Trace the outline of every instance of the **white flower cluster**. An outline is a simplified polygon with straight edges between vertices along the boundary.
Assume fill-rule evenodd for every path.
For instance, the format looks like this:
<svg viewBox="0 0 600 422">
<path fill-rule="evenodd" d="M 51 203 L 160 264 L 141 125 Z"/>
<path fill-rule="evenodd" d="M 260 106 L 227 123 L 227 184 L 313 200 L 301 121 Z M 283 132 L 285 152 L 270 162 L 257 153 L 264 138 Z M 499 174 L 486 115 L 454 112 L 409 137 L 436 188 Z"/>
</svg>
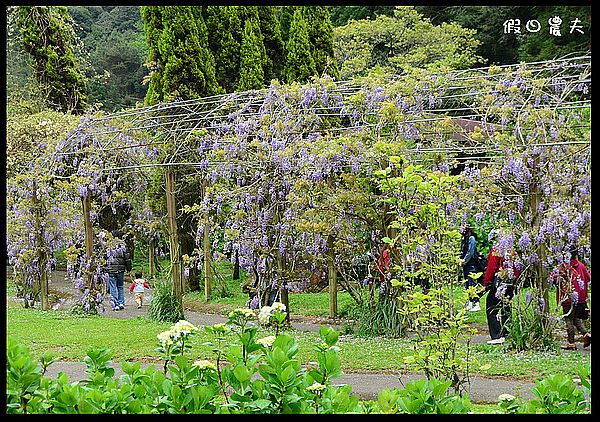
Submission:
<svg viewBox="0 0 600 422">
<path fill-rule="evenodd" d="M 180 320 L 175 324 L 168 330 L 156 335 L 161 344 L 165 349 L 179 341 L 181 339 L 186 337 L 192 333 L 198 330 L 198 328 L 189 322 L 185 320 Z"/>
<path fill-rule="evenodd" d="M 284 304 L 280 302 L 274 302 L 272 306 L 263 306 L 260 310 L 258 315 L 258 319 L 261 324 L 266 325 L 270 324 L 270 319 L 273 314 L 278 311 L 281 312 L 286 312 L 286 308 Z"/>
<path fill-rule="evenodd" d="M 265 347 L 270 347 L 274 342 L 276 338 L 276 337 L 271 335 L 257 340 L 256 342 L 259 344 L 260 344 Z"/>
<path fill-rule="evenodd" d="M 323 391 L 326 387 L 326 386 L 315 381 L 312 385 L 307 387 L 307 390 L 314 393 Z"/>
<path fill-rule="evenodd" d="M 217 369 L 215 364 L 212 362 L 208 360 L 196 360 L 193 365 L 198 366 L 200 370 L 207 369 L 211 369 L 215 370 Z"/>
<path fill-rule="evenodd" d="M 247 308 L 237 308 L 235 309 L 229 313 L 229 318 L 234 318 L 241 317 L 244 319 L 254 319 L 255 317 L 255 311 L 251 309 Z"/>
<path fill-rule="evenodd" d="M 498 398 L 499 401 L 510 401 L 516 398 L 512 395 L 511 394 L 505 393 L 506 394 L 501 394 Z"/>
</svg>

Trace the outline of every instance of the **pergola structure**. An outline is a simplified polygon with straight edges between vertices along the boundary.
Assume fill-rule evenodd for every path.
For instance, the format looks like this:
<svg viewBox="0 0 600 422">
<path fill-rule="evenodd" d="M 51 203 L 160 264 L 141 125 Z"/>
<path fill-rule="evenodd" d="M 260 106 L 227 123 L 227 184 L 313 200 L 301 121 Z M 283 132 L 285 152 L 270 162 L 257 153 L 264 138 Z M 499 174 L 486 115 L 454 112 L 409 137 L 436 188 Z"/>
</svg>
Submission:
<svg viewBox="0 0 600 422">
<path fill-rule="evenodd" d="M 524 100 L 523 107 L 539 102 L 540 106 L 557 113 L 589 109 L 591 102 L 591 54 L 582 54 L 556 60 L 434 73 L 424 73 L 419 77 L 408 75 L 396 75 L 383 78 L 346 81 L 319 80 L 285 91 L 278 83 L 264 89 L 153 105 L 85 119 L 66 139 L 65 144 L 71 146 L 59 151 L 57 155 L 81 154 L 82 139 L 93 139 L 93 149 L 87 150 L 100 156 L 111 151 L 137 151 L 139 160 L 123 165 L 108 165 L 101 170 L 108 173 L 142 172 L 160 167 L 165 169 L 165 184 L 172 279 L 175 292 L 181 297 L 184 290 L 177 226 L 175 170 L 198 176 L 204 186 L 210 184 L 211 172 L 234 174 L 232 167 L 244 171 L 260 165 L 249 145 L 253 142 L 278 139 L 288 142 L 313 136 L 368 133 L 377 138 L 411 139 L 415 142 L 403 152 L 419 160 L 428 152 L 489 163 L 502 154 L 493 143 L 493 133 L 505 131 L 515 133 L 516 127 L 504 125 L 500 113 L 485 103 L 494 92 L 516 92 Z M 207 218 L 204 233 L 204 260 L 205 292 L 207 301 L 211 290 L 210 253 L 210 222 Z M 86 251 L 89 257 L 93 255 L 92 228 L 89 215 L 91 205 L 89 194 L 84 200 L 84 213 L 86 232 Z M 336 277 L 334 271 L 329 273 L 331 316 L 336 314 Z M 590 148 L 590 140 L 566 141 L 546 140 L 544 146 L 581 144 L 583 148 Z M 404 115 L 401 120 L 385 119 L 385 104 L 392 104 Z M 389 88 L 405 83 L 407 79 L 415 80 L 411 92 L 400 89 L 392 97 L 387 93 Z M 217 150 L 225 151 L 221 160 L 207 154 Z M 439 122 L 449 122 L 446 132 L 441 131 Z M 240 142 L 247 148 L 245 156 L 240 153 Z M 483 138 L 473 136 L 474 131 L 483 134 Z M 522 145 L 528 146 L 527 139 L 521 138 Z M 589 127 L 589 122 L 581 122 L 581 127 Z M 363 161 L 372 161 L 374 157 L 363 157 Z"/>
</svg>

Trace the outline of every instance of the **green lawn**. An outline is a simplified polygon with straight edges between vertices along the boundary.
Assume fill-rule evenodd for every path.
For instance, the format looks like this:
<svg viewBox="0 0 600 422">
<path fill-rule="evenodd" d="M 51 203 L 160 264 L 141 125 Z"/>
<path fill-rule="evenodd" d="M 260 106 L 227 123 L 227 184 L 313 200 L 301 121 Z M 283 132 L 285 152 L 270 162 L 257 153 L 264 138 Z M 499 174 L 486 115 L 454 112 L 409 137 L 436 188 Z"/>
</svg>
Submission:
<svg viewBox="0 0 600 422">
<path fill-rule="evenodd" d="M 15 336 L 18 340 L 27 345 L 34 354 L 40 354 L 47 350 L 52 350 L 63 360 L 81 360 L 91 346 L 106 346 L 114 352 L 114 362 L 143 358 L 157 361 L 161 355 L 154 349 L 158 346 L 156 335 L 169 328 L 170 324 L 157 322 L 141 317 L 131 320 L 116 319 L 101 317 L 77 317 L 58 311 L 45 312 L 35 309 L 23 309 L 21 302 L 7 300 L 6 318 L 7 322 L 6 334 Z M 531 380 L 540 379 L 548 375 L 559 373 L 574 375 L 579 367 L 590 363 L 589 355 L 559 351 L 540 351 L 514 352 L 503 346 L 480 344 L 471 347 L 470 356 L 473 360 L 469 372 L 486 376 L 506 376 Z M 406 338 L 366 337 L 344 333 L 338 343 L 341 349 L 339 355 L 345 372 L 364 371 L 412 371 L 411 366 L 404 363 L 404 357 L 412 353 L 412 342 Z M 220 313 L 225 314 L 230 310 L 244 306 L 249 296 L 241 292 L 240 281 L 232 279 L 232 265 L 227 262 L 221 262 L 218 267 L 222 277 L 213 287 L 213 293 L 208 304 L 217 306 Z M 302 315 L 316 317 L 327 317 L 329 295 L 325 293 L 289 293 L 291 315 Z M 298 356 L 305 364 L 314 360 L 313 345 L 319 340 L 316 333 L 306 332 L 294 332 L 299 344 Z M 192 352 L 196 357 L 211 358 L 211 351 L 202 344 L 212 338 L 202 330 L 194 338 Z M 349 315 L 354 301 L 347 292 L 338 292 L 338 314 L 343 317 Z M 476 327 L 486 327 L 484 298 L 481 311 L 468 313 L 469 323 Z M 184 298 L 186 304 L 207 304 L 202 292 L 187 292 Z M 465 290 L 459 286 L 455 290 L 456 303 L 464 303 Z M 7 296 L 14 296 L 14 289 L 8 282 Z M 466 349 L 462 348 L 461 353 L 465 353 Z"/>
<path fill-rule="evenodd" d="M 51 349 L 60 359 L 81 361 L 90 347 L 97 346 L 108 347 L 114 352 L 114 363 L 142 358 L 159 361 L 161 355 L 154 350 L 158 345 L 157 334 L 169 328 L 170 324 L 157 322 L 141 317 L 130 320 L 115 319 L 98 316 L 92 317 L 76 317 L 60 311 L 41 311 L 37 309 L 24 309 L 21 304 L 8 300 L 6 314 L 7 321 L 6 334 L 14 336 L 21 342 L 28 346 L 35 356 Z M 531 380 L 539 379 L 555 373 L 576 374 L 579 367 L 590 363 L 589 357 L 581 353 L 551 352 L 539 352 L 533 351 L 514 353 L 502 346 L 483 345 L 472 346 L 471 355 L 475 360 L 470 373 L 491 376 L 507 376 Z M 361 337 L 354 335 L 341 335 L 338 343 L 343 370 L 347 372 L 364 371 L 412 371 L 411 366 L 404 363 L 404 357 L 412 353 L 411 340 L 380 337 Z M 320 340 L 315 332 L 293 332 L 299 344 L 298 358 L 305 363 L 315 360 L 313 346 Z M 191 354 L 201 358 L 212 358 L 210 349 L 202 344 L 213 338 L 201 329 L 193 339 Z M 272 332 L 261 330 L 259 336 L 268 335 Z M 479 368 L 489 362 L 494 362 L 490 367 Z"/>
</svg>

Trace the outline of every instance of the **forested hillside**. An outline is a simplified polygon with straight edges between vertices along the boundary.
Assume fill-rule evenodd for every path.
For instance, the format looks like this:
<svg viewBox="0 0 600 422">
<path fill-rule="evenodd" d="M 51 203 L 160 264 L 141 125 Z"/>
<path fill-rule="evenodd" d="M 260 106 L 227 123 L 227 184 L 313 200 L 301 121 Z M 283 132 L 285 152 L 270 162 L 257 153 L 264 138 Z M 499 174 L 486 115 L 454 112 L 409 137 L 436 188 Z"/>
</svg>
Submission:
<svg viewBox="0 0 600 422">
<path fill-rule="evenodd" d="M 66 6 L 60 30 L 72 34 L 70 41 L 74 62 L 84 78 L 88 106 L 110 111 L 177 98 L 187 98 L 260 88 L 276 79 L 282 82 L 304 82 L 313 75 L 327 74 L 339 79 L 363 75 L 376 66 L 399 73 L 407 66 L 423 66 L 418 57 L 424 57 L 427 62 L 439 57 L 439 64 L 460 67 L 545 60 L 591 49 L 591 8 L 583 6 L 415 6 L 412 13 L 404 11 L 399 18 L 393 6 L 199 6 L 195 7 L 133 6 Z M 15 7 L 9 7 L 7 25 L 7 90 L 9 103 L 37 96 L 47 96 L 48 89 L 34 83 L 35 66 L 23 43 L 26 22 L 19 22 Z M 548 20 L 556 16 L 562 20 L 562 36 L 548 35 Z M 520 33 L 505 33 L 503 25 L 509 19 L 518 20 L 523 27 Z M 537 32 L 525 31 L 525 24 L 532 20 L 540 22 L 544 29 Z M 178 80 L 199 80 L 195 88 L 179 84 Z M 45 6 L 45 13 L 58 15 L 59 6 Z M 572 28 L 575 21 L 580 21 L 578 28 Z M 407 58 L 401 58 L 400 51 L 407 53 Z"/>
</svg>

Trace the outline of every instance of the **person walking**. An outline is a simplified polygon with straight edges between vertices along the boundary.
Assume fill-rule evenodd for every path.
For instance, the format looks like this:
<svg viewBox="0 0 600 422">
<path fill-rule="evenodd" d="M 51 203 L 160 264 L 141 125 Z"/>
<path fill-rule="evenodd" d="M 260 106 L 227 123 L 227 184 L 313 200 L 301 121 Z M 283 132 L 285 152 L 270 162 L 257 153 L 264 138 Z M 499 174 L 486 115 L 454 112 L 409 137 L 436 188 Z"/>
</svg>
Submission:
<svg viewBox="0 0 600 422">
<path fill-rule="evenodd" d="M 514 283 L 520 273 L 520 268 L 516 263 L 518 256 L 516 252 L 512 247 L 507 253 L 506 258 L 498 252 L 497 247 L 495 246 L 490 249 L 487 268 L 483 280 L 483 287 L 479 294 L 480 298 L 487 290 L 486 305 L 486 313 L 488 326 L 491 339 L 487 344 L 501 344 L 505 342 L 505 337 L 508 333 L 508 329 L 507 325 L 510 318 L 511 309 L 510 302 L 514 294 Z"/>
<path fill-rule="evenodd" d="M 122 233 L 118 230 L 113 230 L 111 233 L 116 240 L 117 238 L 116 247 L 111 254 L 108 259 L 106 270 L 108 277 L 109 292 L 111 297 L 112 309 L 116 311 L 124 309 L 124 279 L 125 271 L 131 271 L 131 263 L 125 242 L 122 241 Z"/>
<path fill-rule="evenodd" d="M 134 293 L 134 299 L 138 306 L 136 307 L 139 309 L 143 306 L 144 296 L 145 289 L 149 289 L 150 287 L 147 282 L 142 276 L 142 271 L 135 271 L 135 277 L 129 289 L 130 293 Z"/>
<path fill-rule="evenodd" d="M 591 280 L 589 272 L 582 262 L 578 258 L 578 252 L 576 248 L 572 248 L 570 252 L 570 262 L 561 264 L 552 276 L 557 284 L 556 295 L 557 304 L 562 305 L 567 334 L 567 343 L 561 346 L 562 349 L 569 350 L 577 350 L 575 339 L 575 333 L 576 329 L 582 335 L 583 345 L 584 349 L 591 344 L 591 336 L 585 327 L 583 321 L 589 319 L 589 310 L 587 306 L 588 286 Z"/>
<path fill-rule="evenodd" d="M 484 271 L 485 269 L 480 268 L 479 263 L 477 260 L 477 238 L 473 227 L 468 226 L 463 231 L 463 235 L 461 243 L 461 252 L 460 256 L 463 275 L 464 284 L 467 291 L 467 300 L 465 310 L 475 312 L 480 310 L 479 297 L 480 296 L 471 294 L 469 287 L 476 287 L 481 277 L 478 279 L 471 278 L 471 274 Z"/>
</svg>

